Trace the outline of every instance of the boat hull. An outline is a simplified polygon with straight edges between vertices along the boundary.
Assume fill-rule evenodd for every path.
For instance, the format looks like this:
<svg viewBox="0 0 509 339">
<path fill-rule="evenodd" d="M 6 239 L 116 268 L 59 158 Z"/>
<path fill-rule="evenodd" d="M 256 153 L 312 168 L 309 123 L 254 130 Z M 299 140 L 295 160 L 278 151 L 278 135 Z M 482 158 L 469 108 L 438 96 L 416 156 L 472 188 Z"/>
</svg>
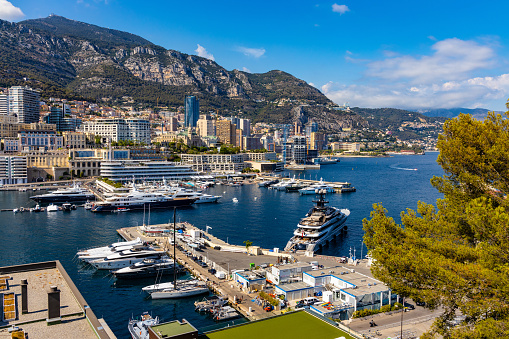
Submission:
<svg viewBox="0 0 509 339">
<path fill-rule="evenodd" d="M 58 196 L 46 196 L 42 195 L 38 196 L 33 196 L 29 198 L 39 203 L 56 203 L 75 202 L 86 201 L 92 199 L 94 199 L 94 195 L 90 194 L 92 195 L 80 195 Z"/>
<path fill-rule="evenodd" d="M 178 291 L 180 290 L 174 291 L 167 291 L 155 292 L 151 293 L 151 298 L 154 299 L 172 299 L 188 297 L 207 293 L 210 291 L 207 287 L 201 287 L 192 290 Z"/>
<path fill-rule="evenodd" d="M 116 211 L 120 208 L 126 208 L 130 210 L 158 209 L 166 209 L 174 207 L 180 207 L 189 206 L 195 202 L 195 199 L 184 199 L 179 199 L 160 201 L 150 202 L 135 204 L 124 205 L 120 206 L 114 205 L 98 204 L 94 206 L 91 210 L 93 212 L 107 212 Z"/>
</svg>

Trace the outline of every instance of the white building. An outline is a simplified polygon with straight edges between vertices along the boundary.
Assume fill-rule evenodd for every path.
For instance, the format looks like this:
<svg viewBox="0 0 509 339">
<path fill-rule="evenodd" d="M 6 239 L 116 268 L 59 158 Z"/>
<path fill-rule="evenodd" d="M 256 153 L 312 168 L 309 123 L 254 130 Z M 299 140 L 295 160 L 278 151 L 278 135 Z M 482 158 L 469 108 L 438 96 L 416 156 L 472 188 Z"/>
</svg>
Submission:
<svg viewBox="0 0 509 339">
<path fill-rule="evenodd" d="M 130 181 L 134 179 L 136 180 L 157 181 L 161 181 L 163 178 L 169 180 L 187 180 L 198 174 L 187 165 L 175 165 L 174 163 L 165 161 L 145 161 L 143 162 L 130 160 L 132 161 L 102 161 L 100 167 L 100 175 L 105 178 L 115 181 Z"/>
<path fill-rule="evenodd" d="M 0 182 L 2 185 L 11 184 L 27 183 L 27 161 L 26 157 L 20 156 L 0 156 Z"/>
<path fill-rule="evenodd" d="M 268 152 L 266 153 L 252 153 L 230 154 L 181 154 L 181 160 L 183 164 L 191 165 L 193 170 L 201 172 L 215 172 L 230 173 L 242 171 L 244 168 L 252 166 L 246 161 L 274 161 L 278 158 L 275 152 Z"/>
<path fill-rule="evenodd" d="M 216 135 L 215 126 L 214 120 L 208 115 L 200 115 L 200 117 L 197 122 L 198 133 L 201 137 L 214 136 Z"/>
<path fill-rule="evenodd" d="M 6 94 L 1 94 L 0 92 L 0 115 L 4 116 L 8 115 L 9 111 L 9 106 L 8 95 Z"/>
<path fill-rule="evenodd" d="M 151 141 L 150 134 L 151 134 L 150 123 L 148 120 L 136 119 L 100 119 L 91 121 L 84 122 L 78 130 L 85 133 L 92 133 L 116 142 L 123 140 L 124 141 L 131 140 L 137 142 L 142 142 L 149 145 Z"/>
<path fill-rule="evenodd" d="M 17 116 L 19 123 L 30 123 L 39 122 L 40 108 L 40 96 L 39 92 L 27 87 L 16 86 L 9 88 L 8 101 L 9 99 L 9 114 Z"/>
</svg>

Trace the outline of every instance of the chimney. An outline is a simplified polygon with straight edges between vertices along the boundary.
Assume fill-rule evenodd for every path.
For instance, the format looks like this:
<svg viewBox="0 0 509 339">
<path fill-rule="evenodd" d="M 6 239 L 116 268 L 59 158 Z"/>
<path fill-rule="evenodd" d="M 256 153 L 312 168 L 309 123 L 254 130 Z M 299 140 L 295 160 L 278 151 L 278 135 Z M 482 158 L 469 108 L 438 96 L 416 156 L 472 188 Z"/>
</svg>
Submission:
<svg viewBox="0 0 509 339">
<path fill-rule="evenodd" d="M 27 314 L 28 312 L 28 284 L 26 279 L 22 279 L 21 282 L 21 296 L 22 310 L 22 314 Z"/>
<path fill-rule="evenodd" d="M 47 324 L 49 325 L 56 324 L 61 322 L 60 311 L 60 292 L 57 287 L 58 286 L 51 286 L 49 291 L 48 292 L 48 313 Z"/>
</svg>

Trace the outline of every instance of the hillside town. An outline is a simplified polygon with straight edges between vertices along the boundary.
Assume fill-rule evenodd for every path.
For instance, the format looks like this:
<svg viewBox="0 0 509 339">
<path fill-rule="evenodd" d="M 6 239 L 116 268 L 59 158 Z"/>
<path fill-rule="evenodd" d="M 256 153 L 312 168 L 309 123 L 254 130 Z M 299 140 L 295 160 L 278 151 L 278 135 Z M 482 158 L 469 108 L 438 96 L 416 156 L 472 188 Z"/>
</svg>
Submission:
<svg viewBox="0 0 509 339">
<path fill-rule="evenodd" d="M 253 123 L 248 119 L 235 116 L 222 116 L 220 112 L 200 112 L 199 99 L 194 96 L 187 96 L 181 107 L 166 107 L 135 111 L 132 106 L 111 107 L 85 101 L 72 101 L 55 97 L 42 102 L 40 92 L 28 87 L 15 86 L 3 89 L 0 99 L 0 133 L 2 160 L 5 169 L 1 179 L 2 184 L 10 184 L 100 176 L 103 163 L 114 161 L 128 161 L 137 162 L 160 161 L 185 165 L 196 172 L 232 173 L 245 171 L 264 172 L 278 172 L 289 166 L 318 165 L 323 156 L 358 155 L 382 156 L 390 152 L 417 154 L 434 149 L 437 135 L 429 134 L 420 140 L 400 141 L 389 130 L 347 129 L 327 134 L 320 130 L 317 123 L 312 120 L 303 125 L 300 121 L 290 124 Z M 406 123 L 399 128 L 425 129 L 440 126 L 429 126 L 420 121 L 413 124 Z M 350 111 L 347 104 L 332 109 Z"/>
</svg>

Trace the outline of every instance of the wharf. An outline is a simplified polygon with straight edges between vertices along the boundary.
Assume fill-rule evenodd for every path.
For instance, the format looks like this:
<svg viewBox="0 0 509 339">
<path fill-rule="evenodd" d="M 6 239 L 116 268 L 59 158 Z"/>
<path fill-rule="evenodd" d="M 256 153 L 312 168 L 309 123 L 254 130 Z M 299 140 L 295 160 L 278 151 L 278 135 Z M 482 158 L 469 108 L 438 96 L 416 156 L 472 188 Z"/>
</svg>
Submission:
<svg viewBox="0 0 509 339">
<path fill-rule="evenodd" d="M 176 247 L 176 260 L 181 264 L 192 274 L 199 279 L 206 281 L 210 289 L 217 294 L 227 297 L 232 306 L 238 310 L 243 315 L 250 320 L 257 320 L 277 315 L 279 311 L 265 312 L 263 308 L 252 301 L 257 296 L 253 293 L 249 294 L 242 291 L 233 281 L 229 280 L 219 279 L 208 271 L 208 267 L 204 268 L 200 266 L 189 258 L 181 251 Z M 230 270 L 247 268 L 252 263 L 258 264 L 267 263 L 267 259 L 262 256 L 249 256 L 245 253 L 231 252 L 216 250 L 211 247 L 201 251 L 195 251 L 202 256 L 206 256 L 206 262 L 215 262 L 216 266 L 222 266 L 226 267 Z M 153 237 L 147 236 L 141 233 L 138 227 L 130 227 L 117 230 L 120 236 L 127 241 L 129 241 L 139 237 L 145 241 L 154 243 L 164 248 L 169 254 L 173 255 L 173 245 L 166 245 L 166 237 Z M 228 245 L 227 243 L 209 234 L 205 234 L 216 244 L 221 244 Z M 180 223 L 177 227 L 183 226 L 183 224 L 187 227 L 195 227 L 187 223 Z M 272 257 L 270 263 L 275 264 L 278 257 Z M 169 225 L 157 225 L 153 227 L 161 227 Z M 241 298 L 242 303 L 234 303 Z"/>
<path fill-rule="evenodd" d="M 280 314 L 279 310 L 267 312 L 259 305 L 254 302 L 258 291 L 248 293 L 241 289 L 235 281 L 219 279 L 207 270 L 213 266 L 218 271 L 230 272 L 234 270 L 244 270 L 252 264 L 256 266 L 265 265 L 275 265 L 285 258 L 290 262 L 303 262 L 313 260 L 326 267 L 333 267 L 339 265 L 344 265 L 344 258 L 318 255 L 311 258 L 293 253 L 277 253 L 254 246 L 250 246 L 250 251 L 258 255 L 248 255 L 245 246 L 240 246 L 229 244 L 218 238 L 206 232 L 201 230 L 203 236 L 210 247 L 200 250 L 193 250 L 195 256 L 203 258 L 201 259 L 210 265 L 204 268 L 199 265 L 177 248 L 176 253 L 177 261 L 196 277 L 207 282 L 208 286 L 216 293 L 227 297 L 232 305 L 249 320 L 258 320 Z M 133 240 L 139 237 L 145 241 L 153 243 L 163 248 L 171 255 L 173 255 L 173 246 L 168 244 L 167 237 L 156 237 L 143 234 L 140 227 L 129 227 L 116 230 L 118 234 L 127 241 Z M 355 270 L 368 276 L 372 276 L 368 267 L 364 264 L 358 265 L 356 261 Z M 189 230 L 199 230 L 194 226 L 184 221 L 184 223 L 177 223 L 177 229 L 183 227 Z M 163 224 L 161 225 L 153 225 L 154 228 L 174 229 L 172 224 Z M 235 303 L 240 297 L 242 303 Z M 171 237 L 173 233 L 166 233 Z M 214 249 L 218 245 L 221 249 Z"/>
</svg>

